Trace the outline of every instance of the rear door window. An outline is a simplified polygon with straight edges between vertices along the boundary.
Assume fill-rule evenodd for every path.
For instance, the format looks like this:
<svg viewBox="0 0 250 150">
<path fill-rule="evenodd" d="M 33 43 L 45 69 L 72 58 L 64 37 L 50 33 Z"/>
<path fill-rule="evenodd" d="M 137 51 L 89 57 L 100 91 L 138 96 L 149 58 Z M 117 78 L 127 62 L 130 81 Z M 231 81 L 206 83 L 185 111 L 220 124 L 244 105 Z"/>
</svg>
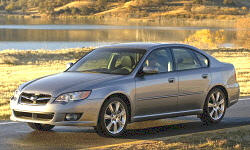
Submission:
<svg viewBox="0 0 250 150">
<path fill-rule="evenodd" d="M 200 62 L 203 68 L 204 67 L 208 67 L 209 63 L 208 58 L 207 58 L 203 55 L 197 52 L 194 52 L 195 56 L 196 55 Z"/>
<path fill-rule="evenodd" d="M 201 66 L 197 59 L 196 59 L 192 53 L 192 51 L 188 49 L 184 48 L 172 48 L 175 61 L 176 66 L 176 70 L 185 70 L 192 69 L 201 68 Z"/>
</svg>

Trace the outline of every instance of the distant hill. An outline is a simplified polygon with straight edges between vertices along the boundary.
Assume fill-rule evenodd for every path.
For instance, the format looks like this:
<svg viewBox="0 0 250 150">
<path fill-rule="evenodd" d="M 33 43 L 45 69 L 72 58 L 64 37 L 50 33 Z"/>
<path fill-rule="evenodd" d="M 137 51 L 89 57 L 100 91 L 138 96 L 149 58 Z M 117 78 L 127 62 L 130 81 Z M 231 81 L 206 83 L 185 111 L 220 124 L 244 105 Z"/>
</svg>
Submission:
<svg viewBox="0 0 250 150">
<path fill-rule="evenodd" d="M 111 18 L 115 17 L 120 18 L 132 18 L 139 19 L 143 18 L 147 19 L 158 18 L 181 18 L 204 19 L 208 18 L 225 19 L 235 19 L 239 17 L 245 16 L 249 16 L 250 8 L 250 0 L 0 0 L 0 13 L 11 14 L 27 15 L 34 16 L 42 16 L 65 17 L 83 17 L 106 18 Z"/>
</svg>

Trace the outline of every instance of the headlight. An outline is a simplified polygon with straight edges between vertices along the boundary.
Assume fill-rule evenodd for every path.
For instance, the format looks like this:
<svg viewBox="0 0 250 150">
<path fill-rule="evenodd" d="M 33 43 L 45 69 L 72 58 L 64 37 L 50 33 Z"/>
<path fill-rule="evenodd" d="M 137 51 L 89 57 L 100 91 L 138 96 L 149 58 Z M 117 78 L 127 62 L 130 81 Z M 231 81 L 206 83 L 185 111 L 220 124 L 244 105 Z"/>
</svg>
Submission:
<svg viewBox="0 0 250 150">
<path fill-rule="evenodd" d="M 79 92 L 75 92 L 63 94 L 56 98 L 57 99 L 53 102 L 67 102 L 79 100 L 83 100 L 87 98 L 91 93 L 91 91 L 83 91 Z"/>
<path fill-rule="evenodd" d="M 18 89 L 16 90 L 15 90 L 12 98 L 10 99 L 15 101 L 18 100 L 21 93 Z"/>
</svg>

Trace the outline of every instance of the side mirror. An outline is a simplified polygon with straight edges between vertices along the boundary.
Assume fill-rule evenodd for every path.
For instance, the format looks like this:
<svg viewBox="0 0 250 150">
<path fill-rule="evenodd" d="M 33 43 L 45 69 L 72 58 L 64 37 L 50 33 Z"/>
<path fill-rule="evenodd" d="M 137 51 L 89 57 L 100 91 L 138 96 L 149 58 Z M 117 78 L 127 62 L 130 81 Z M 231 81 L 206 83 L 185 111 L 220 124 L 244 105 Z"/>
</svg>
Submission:
<svg viewBox="0 0 250 150">
<path fill-rule="evenodd" d="M 137 76 L 140 77 L 144 76 L 146 74 L 155 74 L 159 73 L 158 69 L 157 68 L 149 67 L 144 67 L 138 71 Z"/>
<path fill-rule="evenodd" d="M 157 68 L 149 67 L 143 67 L 143 70 L 142 70 L 144 74 L 155 74 L 159 73 L 158 69 Z"/>
<path fill-rule="evenodd" d="M 143 67 L 143 68 L 140 72 L 139 70 L 139 74 L 138 72 L 139 76 L 143 76 L 145 74 L 155 74 L 159 73 L 158 69 L 157 68 L 149 67 Z"/>
<path fill-rule="evenodd" d="M 71 62 L 66 64 L 66 69 L 71 68 L 69 67 L 73 66 L 74 63 Z"/>
</svg>

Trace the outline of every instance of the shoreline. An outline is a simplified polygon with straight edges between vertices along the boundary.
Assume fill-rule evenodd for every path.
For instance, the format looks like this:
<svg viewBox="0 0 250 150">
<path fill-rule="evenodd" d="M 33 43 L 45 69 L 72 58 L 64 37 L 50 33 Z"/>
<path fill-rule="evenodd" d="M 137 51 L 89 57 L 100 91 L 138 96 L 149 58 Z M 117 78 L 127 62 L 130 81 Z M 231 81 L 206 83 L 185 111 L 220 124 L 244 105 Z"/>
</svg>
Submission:
<svg viewBox="0 0 250 150">
<path fill-rule="evenodd" d="M 229 26 L 234 27 L 234 25 L 231 25 L 237 22 L 237 19 L 248 17 L 250 17 L 248 15 L 244 16 L 236 16 L 236 14 L 234 19 L 230 18 L 226 19 L 210 18 L 196 19 L 198 18 L 187 18 L 169 17 L 165 17 L 145 18 L 138 18 L 124 17 L 126 18 L 120 17 L 99 17 L 94 15 L 88 16 L 82 16 L 78 15 L 74 16 L 68 15 L 55 16 L 41 15 L 32 15 L 12 14 L 1 14 L 0 12 L 0 17 L 4 17 L 10 19 L 14 18 L 15 19 L 26 19 L 28 20 L 33 19 L 37 19 L 45 21 L 49 21 L 53 20 L 64 21 L 70 20 L 75 21 L 100 23 L 101 21 L 101 24 L 113 24 L 117 25 L 121 24 L 132 25 L 130 24 L 143 25 L 150 25 L 154 26 L 157 25 L 161 25 L 163 26 L 171 23 L 172 24 L 184 24 L 188 25 L 209 26 L 215 26 L 213 25 L 224 27 L 229 25 Z"/>
</svg>

